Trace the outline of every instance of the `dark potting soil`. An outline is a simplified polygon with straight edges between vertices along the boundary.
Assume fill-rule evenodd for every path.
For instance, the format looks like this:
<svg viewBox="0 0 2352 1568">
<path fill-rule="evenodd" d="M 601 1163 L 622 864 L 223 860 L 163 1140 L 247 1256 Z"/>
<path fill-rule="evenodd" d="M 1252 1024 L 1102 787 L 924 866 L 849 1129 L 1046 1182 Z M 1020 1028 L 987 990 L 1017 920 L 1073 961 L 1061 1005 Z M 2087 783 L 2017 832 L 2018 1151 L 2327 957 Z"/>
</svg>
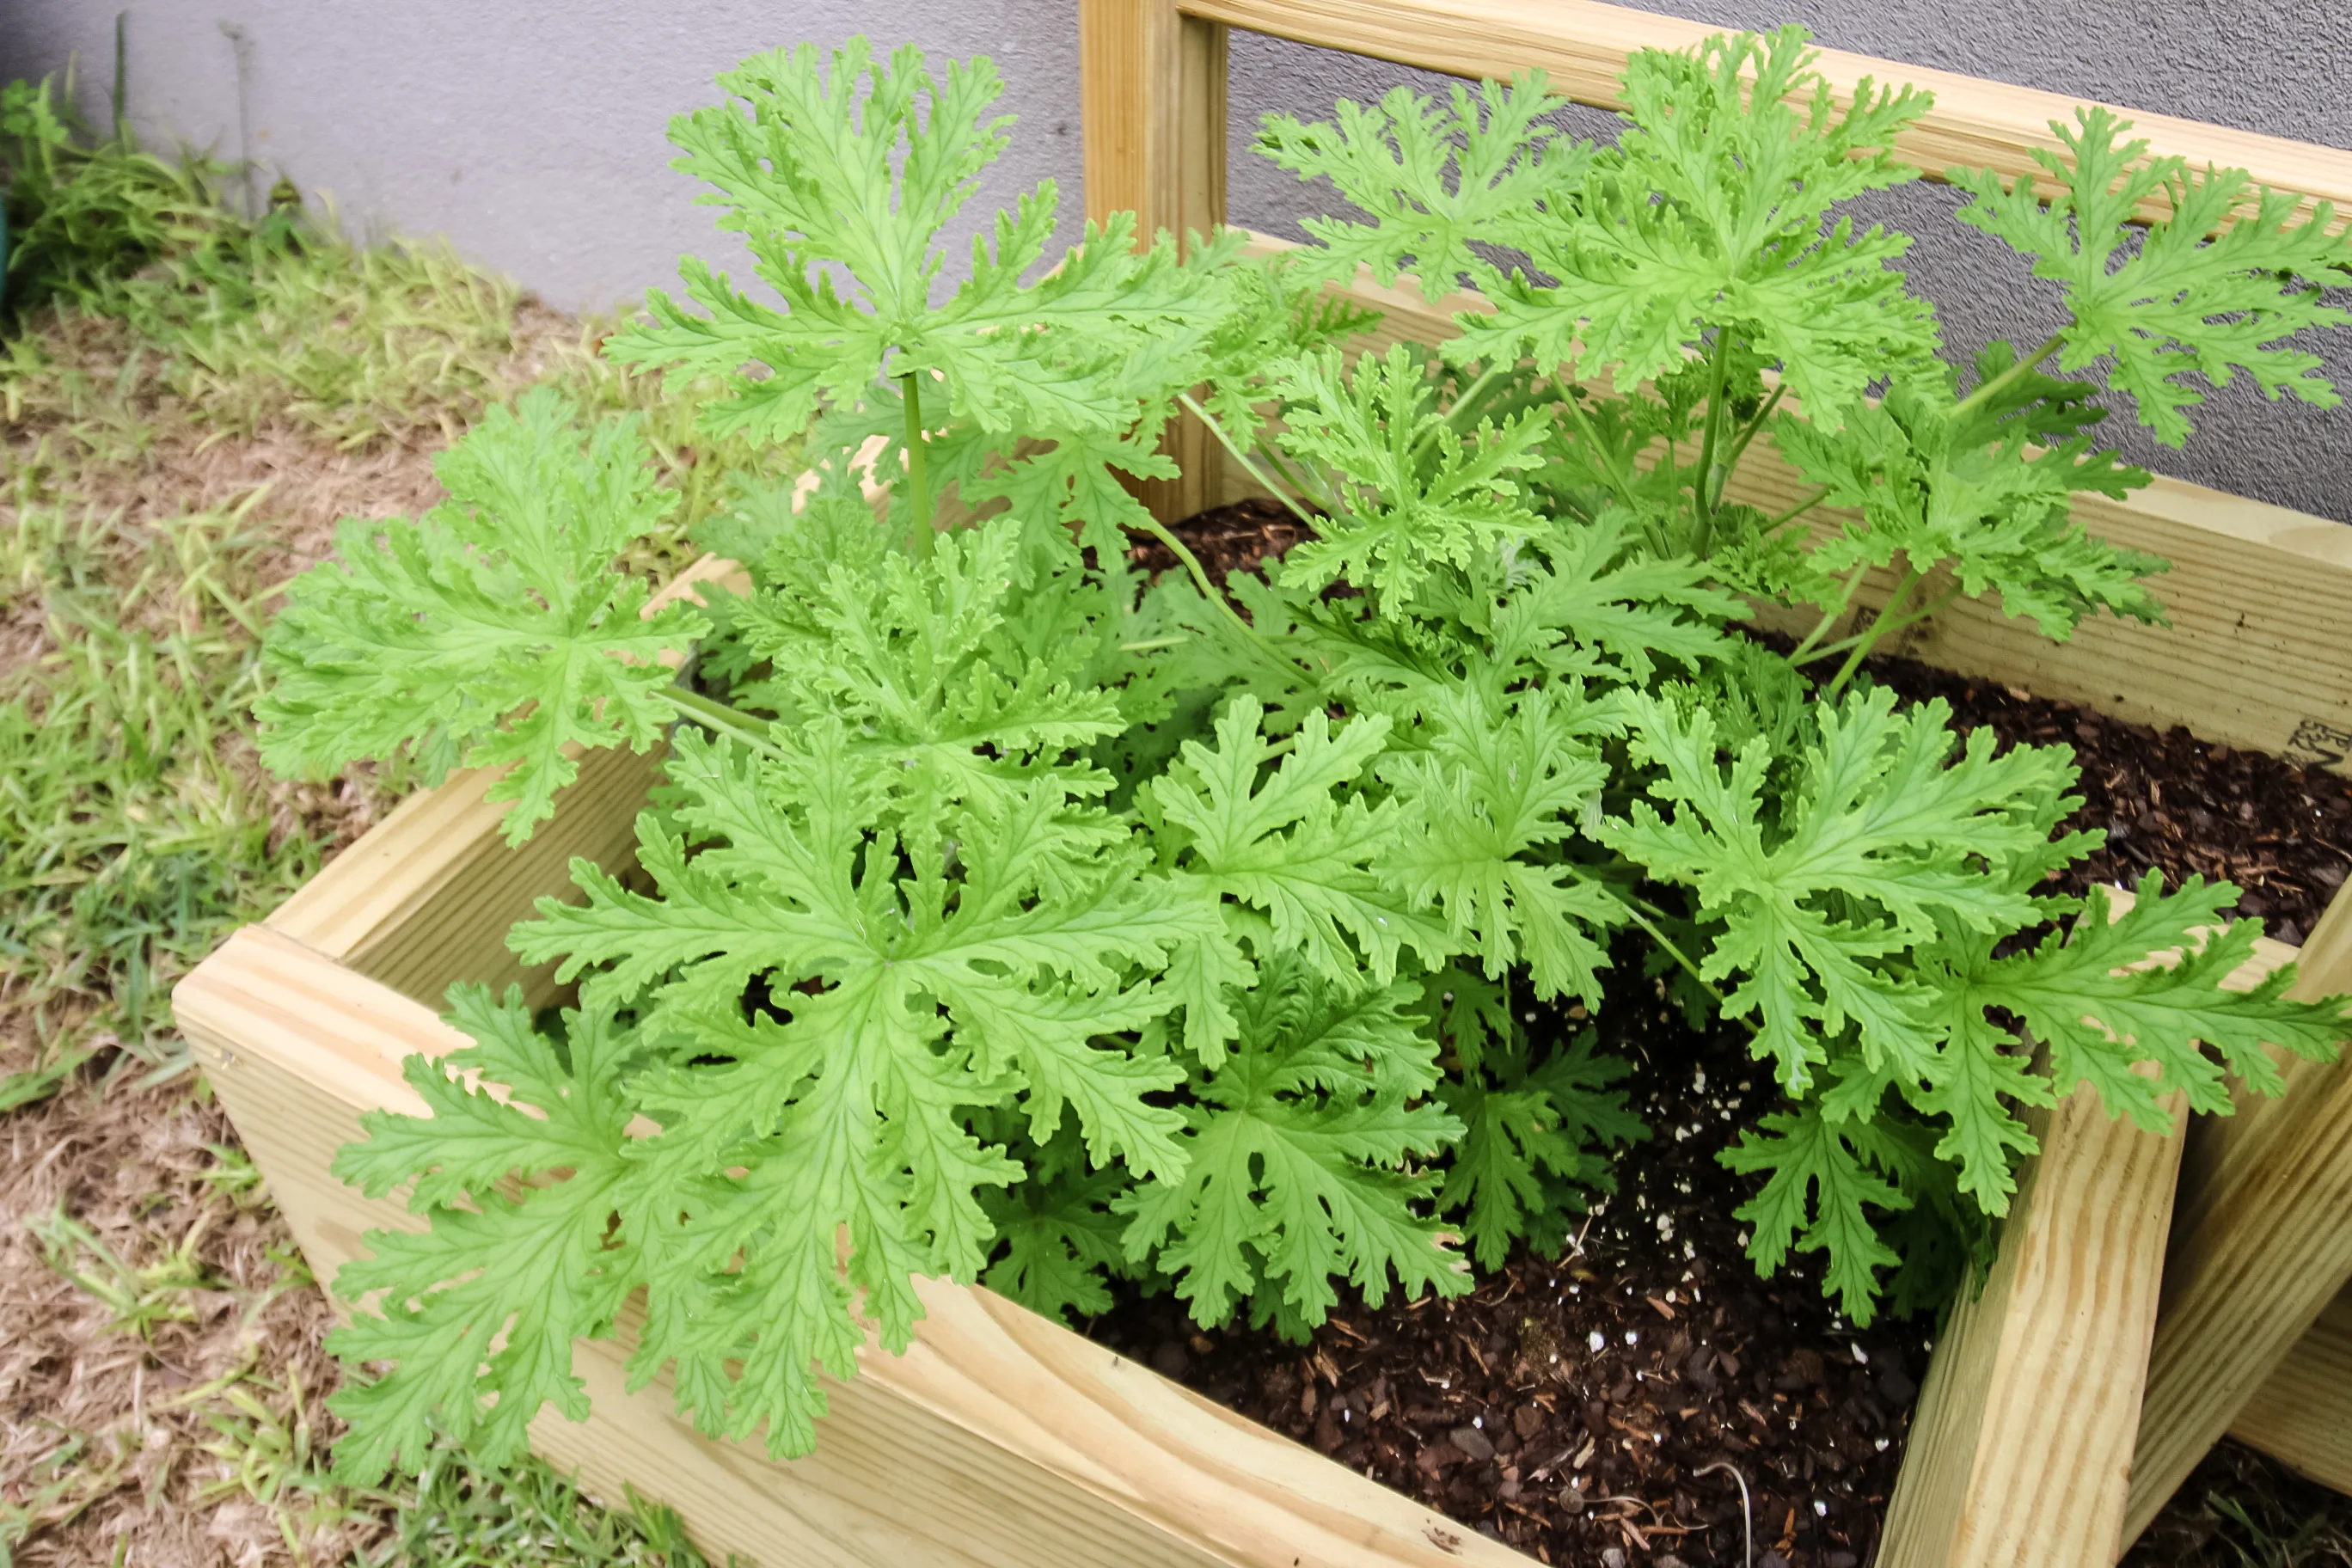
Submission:
<svg viewBox="0 0 2352 1568">
<path fill-rule="evenodd" d="M 1821 1297 L 1818 1258 L 1799 1256 L 1772 1281 L 1759 1281 L 1744 1256 L 1747 1228 L 1732 1216 L 1758 1183 L 1725 1171 L 1715 1155 L 1779 1099 L 1736 1028 L 1694 1033 L 1627 955 L 1597 1020 L 1604 1045 L 1637 1065 L 1625 1089 L 1654 1135 L 1618 1160 L 1618 1187 L 1561 1258 L 1517 1254 L 1463 1299 L 1343 1305 L 1303 1348 L 1242 1330 L 1202 1333 L 1171 1300 L 1129 1297 L 1088 1327 L 1091 1334 L 1224 1404 L 1539 1560 L 1564 1564 L 1857 1568 L 1871 1562 L 1933 1337 L 1926 1320 L 1854 1330 Z M 2301 942 L 2352 868 L 2352 780 L 2137 725 L 1905 660 L 1879 658 L 1870 673 L 1910 699 L 1946 698 L 1959 726 L 1990 725 L 2005 742 L 2069 743 L 2083 768 L 2074 826 L 2107 828 L 2108 846 L 2067 873 L 2066 886 L 2135 880 L 2143 869 L 2230 878 L 2281 941 Z M 1275 502 L 1251 501 L 1202 513 L 1177 527 L 1213 576 L 1255 569 L 1308 533 Z M 2192 1485 L 2143 1540 L 2135 1564 L 2158 1543 L 2216 1529 Z M 1148 571 L 1178 565 L 1162 545 L 1142 543 L 1131 558 Z M 2227 1444 L 2209 1464 L 2268 1465 Z M 1558 1026 L 1582 1027 L 1580 1008 Z"/>
</svg>

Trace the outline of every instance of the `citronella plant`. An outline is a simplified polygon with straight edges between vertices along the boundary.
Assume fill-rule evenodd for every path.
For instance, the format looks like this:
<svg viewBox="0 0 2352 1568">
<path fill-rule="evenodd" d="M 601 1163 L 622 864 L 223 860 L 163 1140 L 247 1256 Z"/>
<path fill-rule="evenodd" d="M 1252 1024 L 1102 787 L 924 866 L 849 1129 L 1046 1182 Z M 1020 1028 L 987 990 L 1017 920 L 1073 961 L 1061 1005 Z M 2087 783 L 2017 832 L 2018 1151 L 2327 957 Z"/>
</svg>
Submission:
<svg viewBox="0 0 2352 1568">
<path fill-rule="evenodd" d="M 735 98 L 672 129 L 779 305 L 694 262 L 612 353 L 730 385 L 709 424 L 799 446 L 812 482 L 746 494 L 718 541 L 751 569 L 750 592 L 655 616 L 614 563 L 666 504 L 625 421 L 583 429 L 549 395 L 485 421 L 444 460 L 449 501 L 418 521 L 353 523 L 272 630 L 269 756 L 310 770 L 406 745 L 436 767 L 502 763 L 517 838 L 547 816 L 579 746 L 672 744 L 630 868 L 576 862 L 577 900 L 545 900 L 511 944 L 579 989 L 557 1016 L 461 986 L 449 1000 L 467 1048 L 407 1068 L 428 1116 L 373 1115 L 338 1170 L 429 1216 L 338 1277 L 362 1311 L 335 1344 L 383 1375 L 340 1396 L 352 1472 L 416 1464 L 436 1427 L 506 1454 L 543 1404 L 583 1413 L 570 1350 L 644 1292 L 635 1379 L 667 1374 L 699 1426 L 801 1452 L 872 1324 L 894 1351 L 914 1331 L 919 1276 L 982 1280 L 1045 1311 L 1100 1311 L 1117 1278 L 1175 1294 L 1199 1321 L 1305 1333 L 1341 1298 L 1460 1292 L 1517 1245 L 1555 1249 L 1641 1126 L 1615 1086 L 1627 1071 L 1564 1004 L 1599 1009 L 1612 956 L 1665 973 L 1699 1019 L 1746 1031 L 1786 1096 L 1726 1157 L 1759 1179 L 1745 1216 L 1762 1270 L 1809 1249 L 1851 1316 L 1939 1301 L 2009 1201 L 2033 1135 L 2018 1113 L 2089 1083 L 2116 1112 L 2162 1128 L 2167 1094 L 2225 1113 L 2230 1078 L 2275 1089 L 2271 1047 L 2326 1057 L 2347 1030 L 2345 1006 L 2220 988 L 2257 935 L 2226 885 L 2144 883 L 2130 909 L 2046 890 L 2098 837 L 2065 830 L 2075 767 L 2064 747 L 2007 749 L 1870 685 L 1860 655 L 1958 584 L 2065 636 L 2087 614 L 2156 615 L 2148 570 L 2069 521 L 2067 499 L 2141 480 L 2093 445 L 2096 367 L 2168 438 L 2205 376 L 2333 400 L 2285 338 L 2334 318 L 2313 289 L 2347 248 L 2239 177 L 2147 163 L 2109 119 L 2085 115 L 2047 202 L 1971 175 L 1969 219 L 2031 251 L 2074 313 L 2051 344 L 1947 366 L 1932 313 L 1893 267 L 1906 241 L 1839 215 L 1843 200 L 1912 177 L 1886 150 L 1925 97 L 1870 88 L 1839 108 L 1792 32 L 1632 61 L 1618 144 L 1574 145 L 1543 122 L 1540 79 L 1266 125 L 1265 150 L 1363 210 L 1279 261 L 1244 263 L 1230 237 L 1140 238 L 1116 220 L 1049 265 L 1050 184 L 998 216 L 952 270 L 943 236 L 1006 135 L 984 61 L 931 75 L 915 51 L 768 54 L 721 79 Z M 1188 407 L 1314 531 L 1268 573 L 1215 584 L 1126 485 L 1171 472 L 1160 437 Z M 1360 267 L 1487 295 L 1450 342 L 1348 362 L 1363 313 L 1318 298 Z M 1812 480 L 1809 500 L 1772 517 L 1736 500 L 1738 468 L 1768 438 Z M 1822 628 L 1785 657 L 1739 633 L 1753 595 L 1818 606 Z M 1861 573 L 1900 562 L 1901 591 L 1869 627 L 1842 630 Z M 1171 543 L 1190 574 L 1147 585 L 1127 565 L 1129 530 Z M 2159 187 L 2179 216 L 2142 231 L 2123 224 Z"/>
</svg>

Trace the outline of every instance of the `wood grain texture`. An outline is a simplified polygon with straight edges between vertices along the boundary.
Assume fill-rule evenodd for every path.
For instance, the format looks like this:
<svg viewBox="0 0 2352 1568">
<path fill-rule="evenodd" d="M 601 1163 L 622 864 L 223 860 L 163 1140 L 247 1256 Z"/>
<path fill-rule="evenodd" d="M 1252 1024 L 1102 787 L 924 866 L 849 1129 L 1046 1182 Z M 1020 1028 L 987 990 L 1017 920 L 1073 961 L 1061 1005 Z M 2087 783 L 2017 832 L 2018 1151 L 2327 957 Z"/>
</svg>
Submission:
<svg viewBox="0 0 2352 1568">
<path fill-rule="evenodd" d="M 2210 1128 L 2180 1186 L 2134 1463 L 2125 1542 L 2135 1540 L 2212 1444 L 2221 1437 L 2352 1277 L 2352 1052 L 2331 1065 L 2298 1064 L 2280 1101 L 2252 1118 L 2225 1120 Z M 2352 884 L 2346 885 L 2304 947 L 2294 994 L 2309 997 L 2352 992 Z"/>
<path fill-rule="evenodd" d="M 2338 1293 L 2236 1416 L 2229 1435 L 2263 1450 L 2303 1476 L 2341 1492 L 2352 1493 L 2352 1289 Z"/>
<path fill-rule="evenodd" d="M 535 1005 L 553 995 L 552 964 L 528 970 L 506 947 L 507 933 L 541 895 L 570 896 L 569 859 L 577 854 L 612 869 L 635 860 L 634 818 L 666 750 L 641 754 L 616 748 L 581 754 L 579 777 L 555 798 L 557 829 L 547 824 L 520 848 L 507 848 L 499 834 L 510 804 L 484 798 L 503 770 L 470 769 L 404 802 L 279 907 L 267 921 L 274 929 L 405 994 L 435 1002 L 457 981 L 522 986 Z M 647 605 L 648 614 L 713 582 L 744 582 L 733 563 L 705 556 L 677 576 Z"/>
<path fill-rule="evenodd" d="M 1581 103 L 1623 109 L 1617 81 L 1630 55 L 1645 48 L 1683 49 L 1721 28 L 1588 0 L 1181 0 L 1186 13 L 1250 30 L 1465 77 L 1504 77 L 1536 67 L 1549 72 L 1554 89 Z M 1862 81 L 1912 85 L 1934 93 L 1934 107 L 1895 140 L 1896 153 L 1937 178 L 1954 166 L 1993 169 L 2008 179 L 2037 170 L 2031 153 L 2059 149 L 2050 121 L 2072 122 L 2077 99 L 1842 51 L 1822 50 L 1819 67 L 1843 102 Z M 2302 196 L 2306 208 L 2330 202 L 2338 228 L 2352 217 L 2352 153 L 2127 108 L 2117 108 L 2156 155 L 2179 154 L 2193 165 L 2244 168 L 2262 184 Z M 2162 216 L 2165 204 L 2152 197 L 2142 216 Z"/>
<path fill-rule="evenodd" d="M 1958 1302 L 1934 1352 L 1885 1525 L 1880 1568 L 2111 1568 L 2119 1552 L 2148 1352 L 2158 1311 L 2166 1235 L 2184 1139 L 2150 1133 L 2109 1115 L 2095 1091 L 2084 1087 L 2053 1110 L 2027 1113 L 2042 1148 L 2022 1168 L 1997 1257 L 1980 1294 Z M 2224 984 L 2245 990 L 2295 956 L 2295 950 L 2267 940 Z M 2177 1093 L 2164 1102 L 2177 1120 L 2184 1101 Z"/>
<path fill-rule="evenodd" d="M 631 1337 L 580 1345 L 577 1363 L 596 1407 L 585 1425 L 544 1413 L 533 1428 L 534 1448 L 613 1500 L 626 1483 L 678 1509 L 712 1560 L 868 1568 L 1091 1568 L 1100 1564 L 1361 1568 L 1503 1567 L 1529 1561 L 988 1291 L 929 1280 L 919 1288 L 928 1315 L 907 1355 L 866 1354 L 858 1378 L 827 1386 L 832 1406 L 811 1458 L 777 1464 L 754 1447 L 704 1439 L 676 1412 L 666 1384 L 629 1394 L 622 1373 Z M 368 1108 L 423 1109 L 398 1072 L 407 1054 L 444 1055 L 460 1040 L 425 1005 L 355 973 L 280 931 L 261 925 L 242 930 L 181 984 L 173 997 L 180 1021 L 314 1269 L 323 1280 L 362 1250 L 366 1229 L 419 1224 L 394 1203 L 367 1200 L 331 1177 L 329 1163 Z"/>
<path fill-rule="evenodd" d="M 1181 14 L 1175 0 L 1082 0 L 1079 5 L 1083 163 L 1088 218 L 1099 222 L 1122 210 L 1137 214 L 1137 243 L 1148 246 L 1161 230 L 1180 238 L 1212 233 L 1223 225 L 1226 208 L 1227 30 L 1222 24 Z M 1162 447 L 1181 470 L 1174 479 L 1143 481 L 1139 497 L 1163 521 L 1175 521 L 1212 505 L 1222 467 L 1222 449 L 1200 422 L 1181 415 L 1172 422 Z"/>
<path fill-rule="evenodd" d="M 2053 643 L 2031 622 L 2009 619 L 1993 598 L 1963 600 L 1893 642 L 1895 650 L 1964 675 L 2019 686 L 2048 699 L 2083 703 L 2128 721 L 2183 726 L 2200 737 L 2352 774 L 2352 530 L 2326 520 L 2165 478 L 2119 501 L 2092 495 L 2077 499 L 2075 514 L 2093 535 L 2169 560 L 2173 568 L 2152 581 L 2171 624 L 2155 627 L 2104 616 L 2084 623 L 2068 643 Z M 1475 294 L 1458 293 L 1432 306 L 1411 285 L 1381 286 L 1366 272 L 1344 293 L 1384 315 L 1359 342 L 1372 353 L 1402 340 L 1433 344 L 1453 335 L 1455 313 L 1486 308 Z M 1775 514 L 1811 491 L 1765 440 L 1758 443 L 1729 485 L 1729 496 Z M 1757 619 L 1773 629 L 1809 630 L 1817 611 L 1761 609 Z M 1216 499 L 1228 501 L 1256 491 L 1237 466 L 1230 466 Z M 1866 609 L 1882 604 L 1893 580 L 1885 576 L 1857 596 Z M 1816 535 L 1844 524 L 1849 514 L 1825 508 L 1815 523 Z M 1270 254 L 1292 247 L 1286 241 L 1253 235 L 1252 254 Z"/>
</svg>

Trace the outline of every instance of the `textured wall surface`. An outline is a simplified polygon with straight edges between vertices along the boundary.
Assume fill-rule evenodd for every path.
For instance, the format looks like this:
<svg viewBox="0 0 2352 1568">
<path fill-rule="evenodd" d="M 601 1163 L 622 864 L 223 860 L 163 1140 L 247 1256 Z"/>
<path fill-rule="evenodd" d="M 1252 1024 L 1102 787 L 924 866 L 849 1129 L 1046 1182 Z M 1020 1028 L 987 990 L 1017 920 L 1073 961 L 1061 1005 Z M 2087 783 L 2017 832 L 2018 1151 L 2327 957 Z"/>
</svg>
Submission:
<svg viewBox="0 0 2352 1568">
<path fill-rule="evenodd" d="M 366 234 L 443 235 L 468 259 L 501 269 L 564 308 L 608 309 L 674 279 L 680 253 L 737 258 L 734 240 L 718 236 L 692 183 L 668 167 L 670 116 L 719 99 L 712 77 L 751 53 L 807 40 L 827 49 L 862 30 L 885 49 L 911 37 L 934 58 L 989 53 L 1008 86 L 1000 108 L 1021 118 L 1014 145 L 965 216 L 971 219 L 1047 176 L 1060 176 L 1066 212 L 1082 216 L 1075 5 L 1028 0 L 798 0 L 756 5 L 740 0 L 0 0 L 0 79 L 44 74 L 79 51 L 87 100 L 103 103 L 116 11 L 125 9 L 132 118 L 157 146 L 178 141 L 256 163 L 334 201 L 349 226 Z"/>
<path fill-rule="evenodd" d="M 2058 6 L 2025 0 L 1618 0 L 1728 28 L 1803 22 L 1825 46 L 2337 147 L 2352 145 L 2352 0 L 2086 0 Z M 2189 414 L 2197 432 L 2181 450 L 2158 446 L 2119 403 L 2102 431 L 2142 467 L 2352 522 L 2352 401 L 2334 411 L 2269 400 L 2242 378 Z M 1937 303 L 1948 348 L 1967 357 L 1992 337 L 2034 345 L 2063 320 L 2054 285 L 2032 278 L 2028 265 L 2000 243 L 1952 219 L 1958 200 L 1947 187 L 1921 184 L 1853 205 L 1858 212 L 1916 236 L 1906 266 L 1914 289 Z M 1447 79 L 1271 38 L 1236 36 L 1232 46 L 1231 216 L 1238 224 L 1295 237 L 1297 215 L 1344 207 L 1249 152 L 1258 117 L 1271 109 L 1317 115 L 1336 97 L 1370 100 L 1402 81 L 1442 93 Z M 2329 362 L 2326 373 L 2352 400 L 2352 327 L 2311 340 Z M 1610 138 L 1615 117 L 1593 110 L 1563 117 L 1577 136 Z M 2352 288 L 2334 291 L 2338 302 L 2352 307 Z"/>
<path fill-rule="evenodd" d="M 509 272 L 559 305 L 607 309 L 673 277 L 676 257 L 689 249 L 724 262 L 739 255 L 667 163 L 667 118 L 714 98 L 710 76 L 751 51 L 804 39 L 827 47 L 861 29 L 886 42 L 913 37 L 938 57 L 984 51 L 995 56 L 1020 123 L 974 214 L 1045 176 L 1061 180 L 1067 233 L 1081 194 L 1073 0 L 803 0 L 760 6 L 736 0 L 534 0 L 487 5 L 429 0 L 128 0 L 131 105 L 148 133 L 252 159 L 336 200 L 349 225 L 368 233 L 441 234 L 470 258 Z M 1804 21 L 1830 46 L 2352 149 L 2352 35 L 2343 0 L 1650 0 L 1649 7 L 1731 27 Z M 2269 404 L 2242 382 L 2212 397 L 2186 451 L 2158 449 L 2131 431 L 2122 443 L 2150 468 L 2352 521 L 2352 413 Z M 1233 218 L 1279 233 L 1323 201 L 1247 151 L 1258 115 L 1272 107 L 1321 116 L 1336 96 L 1370 98 L 1412 76 L 1398 67 L 1242 36 L 1233 48 Z M 1886 197 L 1875 212 L 1920 236 L 1909 269 L 1962 353 L 1994 335 L 2037 342 L 2058 316 L 2053 293 L 2001 247 L 1950 221 L 1951 198 L 1937 186 Z M 79 50 L 91 86 L 105 76 L 117 0 L 0 0 L 0 77 L 40 74 Z M 2352 331 L 2325 343 L 2335 380 L 2352 388 Z M 1578 114 L 1579 134 L 1609 135 L 1609 116 Z"/>
</svg>

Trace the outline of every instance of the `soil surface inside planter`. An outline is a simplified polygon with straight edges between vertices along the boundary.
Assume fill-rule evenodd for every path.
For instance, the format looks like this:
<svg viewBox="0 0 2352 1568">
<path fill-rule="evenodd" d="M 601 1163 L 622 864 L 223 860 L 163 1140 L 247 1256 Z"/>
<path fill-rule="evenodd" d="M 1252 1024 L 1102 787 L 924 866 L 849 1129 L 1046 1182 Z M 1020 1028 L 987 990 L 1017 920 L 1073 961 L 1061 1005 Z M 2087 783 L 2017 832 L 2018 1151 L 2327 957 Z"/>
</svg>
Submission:
<svg viewBox="0 0 2352 1568">
<path fill-rule="evenodd" d="M 1564 1563 L 1850 1568 L 1871 1562 L 1934 1333 L 1927 1319 L 1855 1331 L 1820 1295 L 1818 1258 L 1800 1257 L 1771 1281 L 1759 1281 L 1744 1256 L 1746 1227 L 1732 1216 L 1759 1183 L 1724 1171 L 1715 1156 L 1780 1098 L 1738 1027 L 1693 1032 L 1626 951 L 1596 1024 L 1603 1045 L 1638 1065 L 1624 1087 L 1653 1136 L 1618 1159 L 1619 1192 L 1600 1205 L 1568 1257 L 1515 1256 L 1464 1299 L 1344 1305 L 1305 1347 L 1241 1330 L 1204 1333 L 1168 1298 L 1124 1300 L 1087 1331 L 1214 1399 L 1541 1560 Z M 2301 942 L 2352 868 L 2352 780 L 2135 724 L 1903 659 L 1882 658 L 1869 670 L 1909 700 L 1946 699 L 1959 727 L 1990 726 L 2004 742 L 2065 743 L 2076 750 L 2084 803 L 2072 826 L 2107 829 L 2108 845 L 2063 875 L 2065 889 L 2136 880 L 2144 869 L 2229 878 L 2281 941 Z M 1177 527 L 1213 577 L 1259 567 L 1308 533 L 1276 503 L 1251 500 L 1203 513 Z M 1131 558 L 1148 571 L 1178 565 L 1162 545 L 1144 543 Z M 1583 1027 L 1580 1008 L 1557 1026 Z"/>
<path fill-rule="evenodd" d="M 1552 1563 L 1604 1564 L 1612 1550 L 1633 1563 L 1742 1564 L 1744 1479 L 1752 1511 L 1757 1562 L 1850 1568 L 1868 1559 L 1895 1475 L 1933 1330 L 1926 1321 L 1853 1330 L 1821 1295 L 1819 1258 L 1801 1258 L 1771 1281 L 1759 1281 L 1743 1254 L 1748 1226 L 1732 1216 L 1758 1183 L 1723 1169 L 1715 1156 L 1781 1099 L 1767 1070 L 1748 1058 L 1744 1027 L 1696 1032 L 1642 975 L 1639 946 L 1624 944 L 1596 1025 L 1604 1047 L 1639 1065 L 1628 1098 L 1653 1134 L 1617 1161 L 1618 1193 L 1599 1204 L 1569 1255 L 1555 1260 L 1517 1253 L 1464 1298 L 1343 1306 L 1304 1348 L 1244 1330 L 1204 1334 L 1168 1298 L 1129 1300 L 1089 1327 L 1091 1334 L 1215 1399 L 1475 1528 Z M 1582 1028 L 1581 1007 L 1532 1026 Z"/>
</svg>

